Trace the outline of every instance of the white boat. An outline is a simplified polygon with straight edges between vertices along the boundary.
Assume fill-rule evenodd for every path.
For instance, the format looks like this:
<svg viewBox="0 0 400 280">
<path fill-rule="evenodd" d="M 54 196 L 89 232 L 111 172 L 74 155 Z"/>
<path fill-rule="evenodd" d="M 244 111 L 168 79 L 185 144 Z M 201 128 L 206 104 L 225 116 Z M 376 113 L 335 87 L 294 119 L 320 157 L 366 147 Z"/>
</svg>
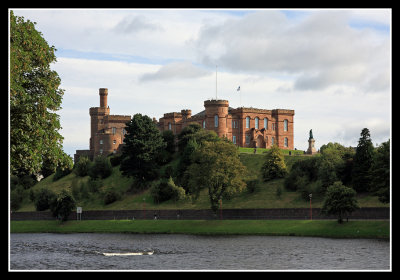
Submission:
<svg viewBox="0 0 400 280">
<path fill-rule="evenodd" d="M 118 253 L 101 253 L 105 256 L 126 256 L 143 255 L 151 255 L 155 252 L 154 251 L 151 251 L 147 252 L 134 252 Z"/>
</svg>

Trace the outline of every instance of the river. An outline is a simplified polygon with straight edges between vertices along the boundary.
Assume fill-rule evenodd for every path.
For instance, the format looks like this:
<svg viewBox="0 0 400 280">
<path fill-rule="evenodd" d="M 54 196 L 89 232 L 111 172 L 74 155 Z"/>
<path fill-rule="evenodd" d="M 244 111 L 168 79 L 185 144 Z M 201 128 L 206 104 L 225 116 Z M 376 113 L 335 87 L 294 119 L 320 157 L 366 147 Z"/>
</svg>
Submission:
<svg viewBox="0 0 400 280">
<path fill-rule="evenodd" d="M 210 236 L 167 234 L 102 234 L 98 233 L 60 234 L 45 233 L 35 234 L 20 234 L 12 233 L 10 237 L 10 257 L 9 266 L 10 270 L 390 270 L 390 241 L 367 239 L 339 239 L 308 237 L 250 236 Z"/>
</svg>

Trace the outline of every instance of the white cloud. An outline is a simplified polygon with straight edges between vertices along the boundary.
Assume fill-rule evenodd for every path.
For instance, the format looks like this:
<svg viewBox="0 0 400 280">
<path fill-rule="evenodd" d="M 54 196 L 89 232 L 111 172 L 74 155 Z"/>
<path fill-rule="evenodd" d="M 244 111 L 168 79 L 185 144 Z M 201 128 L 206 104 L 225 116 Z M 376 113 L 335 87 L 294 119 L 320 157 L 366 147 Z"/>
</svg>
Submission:
<svg viewBox="0 0 400 280">
<path fill-rule="evenodd" d="M 189 79 L 201 77 L 206 76 L 212 74 L 208 71 L 195 66 L 189 61 L 184 61 L 182 62 L 175 62 L 161 66 L 155 73 L 145 73 L 140 77 L 140 81 L 145 82 L 153 81 L 158 80 L 183 79 Z"/>
<path fill-rule="evenodd" d="M 237 72 L 243 71 L 259 73 L 290 73 L 296 79 L 295 88 L 300 89 L 320 89 L 337 84 L 346 84 L 367 86 L 372 79 L 366 73 L 375 73 L 375 76 L 382 77 L 379 88 L 389 88 L 387 69 L 391 66 L 388 56 L 390 44 L 388 36 L 383 37 L 370 30 L 350 28 L 349 23 L 352 13 L 340 11 L 315 11 L 295 24 L 282 13 L 278 11 L 270 10 L 249 14 L 239 19 L 231 19 L 219 24 L 211 25 L 205 25 L 201 30 L 198 40 L 194 42 L 202 62 L 209 65 L 224 65 L 226 69 Z"/>
</svg>

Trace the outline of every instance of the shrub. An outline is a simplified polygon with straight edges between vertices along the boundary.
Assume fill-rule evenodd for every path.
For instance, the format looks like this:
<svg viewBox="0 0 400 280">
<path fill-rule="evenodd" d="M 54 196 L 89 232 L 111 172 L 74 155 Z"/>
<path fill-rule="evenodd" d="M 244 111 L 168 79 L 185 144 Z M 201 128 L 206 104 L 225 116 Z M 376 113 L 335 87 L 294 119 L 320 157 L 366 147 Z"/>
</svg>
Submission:
<svg viewBox="0 0 400 280">
<path fill-rule="evenodd" d="M 37 212 L 38 211 L 43 211 L 49 209 L 52 202 L 57 198 L 56 194 L 52 191 L 46 188 L 42 188 L 44 189 L 40 189 L 34 196 L 34 204 Z"/>
<path fill-rule="evenodd" d="M 103 200 L 104 204 L 107 205 L 112 203 L 118 200 L 119 199 L 119 195 L 118 194 L 115 190 L 111 189 L 110 189 L 105 192 Z"/>
<path fill-rule="evenodd" d="M 93 164 L 90 167 L 88 171 L 88 175 L 93 179 L 100 178 L 104 179 L 111 175 L 112 171 L 112 166 L 108 157 L 102 156 L 97 156 L 94 160 Z"/>
<path fill-rule="evenodd" d="M 56 217 L 65 222 L 72 211 L 75 207 L 76 206 L 74 198 L 65 190 L 62 190 L 60 194 L 58 195 L 56 199 L 54 199 L 50 206 L 50 209 L 54 217 Z"/>
<path fill-rule="evenodd" d="M 56 171 L 53 177 L 53 181 L 56 181 L 61 178 L 71 173 L 72 171 L 73 170 L 67 167 L 61 168 L 62 167 L 57 167 Z"/>
<path fill-rule="evenodd" d="M 181 187 L 178 186 L 174 183 L 172 178 L 170 176 L 169 180 L 164 178 L 159 181 L 158 182 L 153 184 L 150 190 L 150 193 L 155 203 L 160 203 L 171 199 L 175 201 L 181 200 L 185 198 L 185 190 Z"/>
<path fill-rule="evenodd" d="M 83 177 L 88 175 L 89 167 L 90 169 L 91 162 L 88 157 L 80 157 L 78 162 L 75 164 L 73 172 L 78 176 Z"/>
<path fill-rule="evenodd" d="M 280 150 L 277 145 L 275 145 L 266 153 L 265 157 L 265 161 L 261 169 L 264 181 L 268 181 L 273 179 L 280 178 L 284 177 L 287 173 L 286 167 L 283 156 L 281 155 Z"/>
</svg>

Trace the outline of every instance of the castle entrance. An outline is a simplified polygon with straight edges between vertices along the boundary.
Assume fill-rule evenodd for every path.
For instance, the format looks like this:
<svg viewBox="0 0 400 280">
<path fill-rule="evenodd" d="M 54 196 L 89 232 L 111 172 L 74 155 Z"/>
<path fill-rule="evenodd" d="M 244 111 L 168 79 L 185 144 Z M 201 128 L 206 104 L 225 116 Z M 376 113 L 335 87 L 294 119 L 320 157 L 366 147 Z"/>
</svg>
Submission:
<svg viewBox="0 0 400 280">
<path fill-rule="evenodd" d="M 259 148 L 266 148 L 266 146 L 263 135 L 259 135 L 257 138 L 256 143 L 256 147 Z"/>
</svg>

